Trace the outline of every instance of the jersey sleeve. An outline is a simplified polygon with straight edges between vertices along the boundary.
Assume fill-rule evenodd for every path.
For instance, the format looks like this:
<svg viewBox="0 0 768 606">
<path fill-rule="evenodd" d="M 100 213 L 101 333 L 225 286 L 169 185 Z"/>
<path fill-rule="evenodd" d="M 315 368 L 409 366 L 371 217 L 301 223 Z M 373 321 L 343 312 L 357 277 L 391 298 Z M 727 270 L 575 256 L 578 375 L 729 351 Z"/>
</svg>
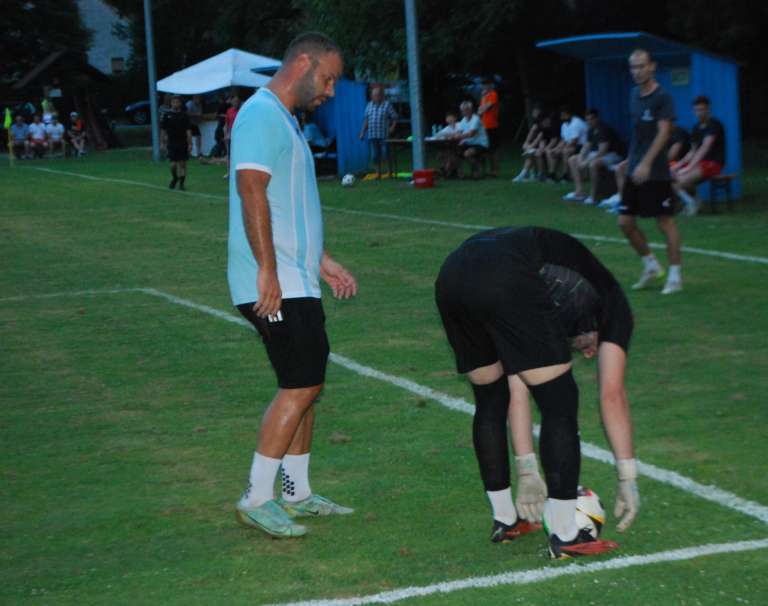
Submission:
<svg viewBox="0 0 768 606">
<path fill-rule="evenodd" d="M 659 103 L 657 111 L 657 120 L 664 120 L 675 121 L 676 117 L 674 107 L 673 98 L 667 93 L 665 93 L 659 97 Z"/>
<path fill-rule="evenodd" d="M 596 316 L 599 340 L 615 343 L 628 352 L 634 324 L 631 308 L 619 284 L 609 270 L 578 240 L 559 231 L 543 228 L 536 228 L 535 233 L 542 264 L 550 264 L 562 266 L 577 272 L 592 285 L 600 300 Z"/>
<path fill-rule="evenodd" d="M 279 157 L 287 147 L 285 135 L 285 128 L 280 128 L 282 117 L 278 115 L 274 115 L 269 111 L 254 104 L 239 110 L 232 131 L 231 156 L 231 162 L 236 170 L 257 170 L 272 175 Z"/>
</svg>

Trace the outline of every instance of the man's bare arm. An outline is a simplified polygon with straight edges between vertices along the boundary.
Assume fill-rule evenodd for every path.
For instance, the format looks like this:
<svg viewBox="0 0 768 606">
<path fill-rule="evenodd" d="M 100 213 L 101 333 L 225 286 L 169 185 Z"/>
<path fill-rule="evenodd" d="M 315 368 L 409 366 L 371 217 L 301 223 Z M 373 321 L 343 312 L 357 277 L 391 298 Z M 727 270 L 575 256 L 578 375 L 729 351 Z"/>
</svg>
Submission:
<svg viewBox="0 0 768 606">
<path fill-rule="evenodd" d="M 267 186 L 271 177 L 268 173 L 256 170 L 238 170 L 236 174 L 238 192 L 242 201 L 242 209 L 245 231 L 252 251 L 259 265 L 259 272 L 257 281 L 258 293 L 258 301 L 253 309 L 258 316 L 263 318 L 277 313 L 280 309 L 282 295 L 277 275 L 276 259 L 272 234 L 271 217 L 267 195 Z"/>
</svg>

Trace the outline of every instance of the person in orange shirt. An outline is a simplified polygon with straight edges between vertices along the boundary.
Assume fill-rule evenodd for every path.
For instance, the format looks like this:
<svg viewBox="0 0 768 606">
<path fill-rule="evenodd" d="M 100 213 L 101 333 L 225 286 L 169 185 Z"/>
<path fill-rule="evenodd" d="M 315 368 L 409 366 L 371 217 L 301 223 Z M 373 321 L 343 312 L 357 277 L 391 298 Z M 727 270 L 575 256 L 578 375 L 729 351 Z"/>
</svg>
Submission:
<svg viewBox="0 0 768 606">
<path fill-rule="evenodd" d="M 497 151 L 499 143 L 498 129 L 499 125 L 499 98 L 493 82 L 490 78 L 483 81 L 482 95 L 478 111 L 489 140 L 490 176 L 497 177 Z"/>
</svg>

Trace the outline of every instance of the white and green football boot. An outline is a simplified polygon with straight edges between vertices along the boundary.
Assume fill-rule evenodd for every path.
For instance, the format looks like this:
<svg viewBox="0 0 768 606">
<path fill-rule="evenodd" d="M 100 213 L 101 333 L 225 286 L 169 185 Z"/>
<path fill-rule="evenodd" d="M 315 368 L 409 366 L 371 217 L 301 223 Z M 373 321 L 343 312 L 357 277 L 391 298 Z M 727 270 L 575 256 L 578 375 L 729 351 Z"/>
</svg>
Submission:
<svg viewBox="0 0 768 606">
<path fill-rule="evenodd" d="M 354 509 L 342 506 L 326 498 L 316 494 L 313 494 L 305 499 L 297 502 L 288 501 L 281 497 L 278 500 L 279 505 L 291 516 L 296 517 L 308 517 L 338 515 L 347 515 L 353 513 Z"/>
<path fill-rule="evenodd" d="M 243 525 L 259 529 L 274 537 L 281 538 L 290 538 L 301 537 L 307 533 L 307 527 L 295 523 L 289 514 L 273 499 L 257 507 L 250 508 L 239 502 L 236 506 L 236 519 Z"/>
</svg>

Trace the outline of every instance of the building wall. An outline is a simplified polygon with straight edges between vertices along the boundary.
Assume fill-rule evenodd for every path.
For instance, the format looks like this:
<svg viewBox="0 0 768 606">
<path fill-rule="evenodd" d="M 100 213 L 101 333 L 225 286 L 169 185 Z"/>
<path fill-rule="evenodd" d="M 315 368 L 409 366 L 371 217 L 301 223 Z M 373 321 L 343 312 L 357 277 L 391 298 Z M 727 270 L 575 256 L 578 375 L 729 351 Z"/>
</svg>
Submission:
<svg viewBox="0 0 768 606">
<path fill-rule="evenodd" d="M 126 23 L 121 20 L 115 10 L 100 0 L 78 0 L 78 6 L 82 22 L 85 27 L 93 32 L 92 45 L 88 52 L 88 62 L 95 68 L 108 75 L 119 72 L 118 66 L 113 64 L 121 58 L 126 67 L 131 54 L 131 46 L 129 41 L 118 38 L 113 31 L 115 23 Z"/>
</svg>

